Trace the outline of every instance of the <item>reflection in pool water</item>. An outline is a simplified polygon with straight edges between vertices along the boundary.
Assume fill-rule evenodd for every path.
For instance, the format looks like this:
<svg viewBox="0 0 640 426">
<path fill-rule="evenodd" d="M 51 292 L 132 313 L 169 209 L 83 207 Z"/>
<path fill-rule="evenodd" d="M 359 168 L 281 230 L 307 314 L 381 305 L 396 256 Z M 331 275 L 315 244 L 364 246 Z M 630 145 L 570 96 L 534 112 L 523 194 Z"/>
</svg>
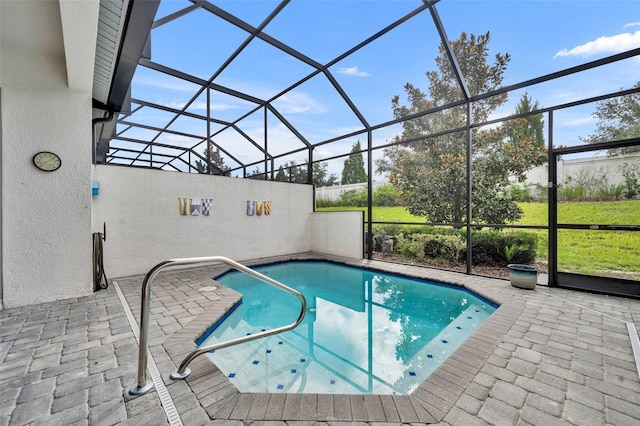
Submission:
<svg viewBox="0 0 640 426">
<path fill-rule="evenodd" d="M 496 308 L 493 304 L 464 289 L 323 261 L 295 261 L 262 266 L 254 269 L 303 293 L 307 301 L 307 311 L 302 324 L 288 332 L 217 351 L 208 355 L 241 392 L 290 393 L 338 393 L 409 394 L 427 378 Z M 300 307 L 297 298 L 244 274 L 230 272 L 216 279 L 221 283 L 243 294 L 243 301 L 224 321 L 208 332 L 198 344 L 203 345 L 289 324 L 296 320 Z"/>
</svg>

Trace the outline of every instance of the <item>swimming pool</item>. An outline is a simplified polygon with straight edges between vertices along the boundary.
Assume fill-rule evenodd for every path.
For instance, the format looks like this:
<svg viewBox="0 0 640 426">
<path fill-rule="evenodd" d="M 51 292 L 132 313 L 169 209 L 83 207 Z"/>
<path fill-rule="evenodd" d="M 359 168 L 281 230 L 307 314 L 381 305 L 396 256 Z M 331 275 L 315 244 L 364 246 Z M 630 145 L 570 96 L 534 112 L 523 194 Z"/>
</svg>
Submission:
<svg viewBox="0 0 640 426">
<path fill-rule="evenodd" d="M 381 272 L 322 261 L 292 261 L 256 267 L 257 271 L 302 292 L 307 300 L 307 312 L 302 324 L 288 332 L 216 351 L 208 356 L 241 392 L 281 393 L 382 394 L 408 395 L 417 387 L 485 320 L 495 311 L 496 306 L 463 288 L 443 285 Z M 288 324 L 295 320 L 299 312 L 299 301 L 294 297 L 244 274 L 230 272 L 215 278 L 221 283 L 243 294 L 243 301 L 227 316 L 215 325 L 197 342 L 200 346 Z"/>
</svg>

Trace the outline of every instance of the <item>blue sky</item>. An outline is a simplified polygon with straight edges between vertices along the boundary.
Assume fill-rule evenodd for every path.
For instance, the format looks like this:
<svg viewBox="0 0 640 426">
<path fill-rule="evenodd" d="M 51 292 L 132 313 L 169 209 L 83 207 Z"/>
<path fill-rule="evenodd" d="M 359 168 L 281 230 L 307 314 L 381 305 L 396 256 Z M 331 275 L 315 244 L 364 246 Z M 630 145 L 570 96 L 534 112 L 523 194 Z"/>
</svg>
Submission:
<svg viewBox="0 0 640 426">
<path fill-rule="evenodd" d="M 449 39 L 457 39 L 462 31 L 475 34 L 491 32 L 490 53 L 508 53 L 512 56 L 503 84 L 508 85 L 624 51 L 640 47 L 640 1 L 486 0 L 443 0 L 436 5 Z M 407 81 L 426 90 L 425 71 L 434 69 L 439 41 L 430 13 L 424 11 L 369 46 L 330 67 L 330 71 L 372 126 L 392 119 L 391 97 L 403 94 L 403 86 Z M 336 0 L 294 0 L 266 27 L 265 32 L 324 66 L 352 47 L 420 5 L 420 0 L 378 0 L 358 1 Z M 152 60 L 207 80 L 246 38 L 247 33 L 203 10 L 199 10 L 152 31 Z M 312 143 L 361 129 L 362 125 L 323 76 L 316 76 L 300 87 L 274 101 L 274 106 Z M 310 72 L 312 68 L 262 41 L 256 39 L 215 79 L 214 83 L 268 100 Z M 635 58 L 575 77 L 526 89 L 543 107 L 632 87 L 640 79 L 640 58 Z M 197 86 L 139 67 L 132 86 L 133 96 L 177 108 L 182 107 L 194 94 Z M 593 105 L 565 111 L 556 115 L 556 144 L 575 145 L 594 128 Z M 279 2 L 238 0 L 212 2 L 253 26 L 258 26 Z M 301 142 L 273 116 L 269 116 L 268 150 L 276 154 L 302 146 Z M 241 162 L 260 160 L 260 152 L 235 131 L 227 131 L 215 139 L 217 143 L 235 153 Z M 214 95 L 210 107 L 221 120 L 235 120 L 254 105 L 225 95 Z M 356 139 L 365 144 L 366 134 L 320 147 L 313 152 L 316 159 L 326 158 L 349 151 Z M 264 144 L 264 112 L 260 112 L 240 122 L 240 127 L 260 145 Z M 193 4 L 185 0 L 162 0 L 157 18 Z M 202 124 L 190 119 L 180 119 L 171 128 L 185 132 L 203 134 Z M 384 144 L 401 131 L 397 125 L 374 132 L 374 146 Z M 514 94 L 495 116 L 510 114 L 523 91 Z M 132 118 L 161 124 L 167 115 L 157 117 L 144 110 Z M 202 96 L 188 108 L 199 114 L 206 114 L 206 99 Z M 195 141 L 190 138 L 167 136 L 164 141 L 190 147 Z M 330 171 L 339 175 L 342 169 L 342 159 L 330 162 Z M 304 162 L 307 154 L 302 153 L 282 160 Z"/>
</svg>

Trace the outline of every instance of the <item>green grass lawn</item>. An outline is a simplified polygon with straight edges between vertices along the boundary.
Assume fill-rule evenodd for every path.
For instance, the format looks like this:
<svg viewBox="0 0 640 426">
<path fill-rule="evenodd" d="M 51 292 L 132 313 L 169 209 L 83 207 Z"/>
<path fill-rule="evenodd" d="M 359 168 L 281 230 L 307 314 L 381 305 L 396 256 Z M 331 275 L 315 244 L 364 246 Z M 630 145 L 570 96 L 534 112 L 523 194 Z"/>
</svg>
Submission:
<svg viewBox="0 0 640 426">
<path fill-rule="evenodd" d="M 590 274 L 615 275 L 640 280 L 640 232 L 569 230 L 558 230 L 558 266 L 560 271 L 569 271 Z M 640 225 L 640 199 L 608 202 L 564 202 L 558 204 L 558 222 L 566 224 L 611 224 Z M 419 223 L 424 222 L 424 218 L 412 216 L 404 207 L 374 207 L 372 212 L 373 222 L 410 222 Z M 519 203 L 524 213 L 522 218 L 514 224 L 547 226 L 548 208 L 547 203 Z M 538 262 L 545 266 L 548 253 L 548 234 L 546 230 L 525 230 L 538 235 Z M 319 208 L 318 211 L 338 211 L 353 210 L 366 211 L 366 208 L 356 207 L 341 207 L 337 208 Z"/>
<path fill-rule="evenodd" d="M 640 200 L 625 200 L 623 201 L 591 202 L 564 202 L 558 204 L 558 223 L 585 224 L 611 224 L 640 225 Z M 547 203 L 519 203 L 519 207 L 524 211 L 523 217 L 515 223 L 525 225 L 547 225 L 548 207 Z"/>
</svg>

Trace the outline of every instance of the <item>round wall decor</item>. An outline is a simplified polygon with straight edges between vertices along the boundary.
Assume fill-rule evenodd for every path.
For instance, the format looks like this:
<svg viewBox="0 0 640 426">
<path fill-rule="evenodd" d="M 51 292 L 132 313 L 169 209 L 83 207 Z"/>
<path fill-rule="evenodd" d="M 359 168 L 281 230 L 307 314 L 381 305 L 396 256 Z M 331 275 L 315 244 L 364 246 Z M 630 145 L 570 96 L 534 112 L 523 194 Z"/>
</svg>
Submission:
<svg viewBox="0 0 640 426">
<path fill-rule="evenodd" d="M 35 154 L 32 159 L 35 166 L 39 169 L 45 171 L 54 171 L 60 168 L 61 164 L 61 158 L 56 154 L 51 152 L 43 151 Z"/>
</svg>

